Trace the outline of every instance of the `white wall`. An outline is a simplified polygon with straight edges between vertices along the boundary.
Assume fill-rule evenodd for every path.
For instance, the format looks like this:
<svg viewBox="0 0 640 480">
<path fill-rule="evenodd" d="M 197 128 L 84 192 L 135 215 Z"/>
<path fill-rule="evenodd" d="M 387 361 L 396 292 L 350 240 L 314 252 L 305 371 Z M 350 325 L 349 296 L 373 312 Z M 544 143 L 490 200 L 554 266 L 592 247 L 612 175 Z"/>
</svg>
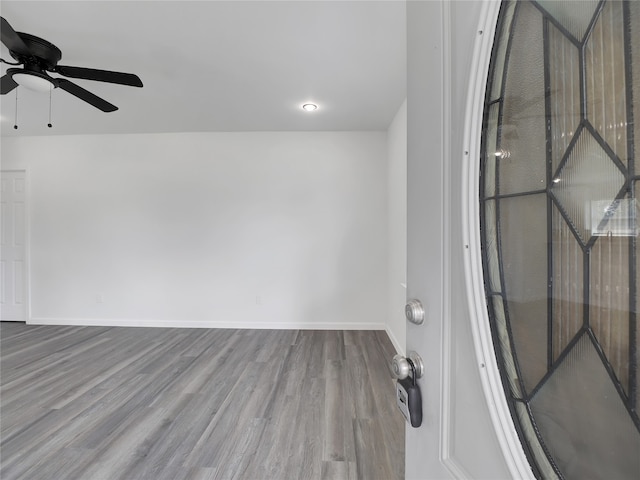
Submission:
<svg viewBox="0 0 640 480">
<path fill-rule="evenodd" d="M 30 207 L 30 321 L 36 323 L 283 328 L 385 328 L 387 308 L 387 149 L 385 132 L 268 132 L 260 133 L 224 133 L 3 138 L 2 145 L 2 169 L 27 168 Z"/>
<path fill-rule="evenodd" d="M 406 277 L 407 227 L 406 219 L 407 211 L 407 104 L 405 100 L 398 111 L 387 132 L 388 164 L 388 230 L 389 234 L 388 275 L 388 299 L 387 332 L 399 353 L 405 354 L 406 338 L 406 321 L 404 311 L 404 306 L 406 302 Z"/>
</svg>

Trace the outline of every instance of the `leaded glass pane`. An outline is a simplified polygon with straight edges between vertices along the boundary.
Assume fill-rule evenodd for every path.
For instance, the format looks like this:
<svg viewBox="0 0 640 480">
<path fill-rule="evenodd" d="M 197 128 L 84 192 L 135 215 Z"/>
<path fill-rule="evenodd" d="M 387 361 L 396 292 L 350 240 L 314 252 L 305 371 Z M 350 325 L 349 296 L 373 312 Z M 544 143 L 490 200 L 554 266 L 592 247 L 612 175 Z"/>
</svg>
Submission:
<svg viewBox="0 0 640 480">
<path fill-rule="evenodd" d="M 546 373 L 547 359 L 547 234 L 545 210 L 547 200 L 544 194 L 535 195 L 502 199 L 499 204 L 500 214 L 502 254 L 501 261 L 505 282 L 504 291 L 506 295 L 510 326 L 524 384 L 529 392 Z M 521 272 L 527 272 L 526 276 Z"/>
<path fill-rule="evenodd" d="M 496 163 L 502 155 L 497 146 L 498 138 L 498 119 L 500 104 L 496 103 L 489 107 L 486 141 L 485 148 L 487 152 L 482 174 L 484 179 L 485 192 L 485 196 L 489 197 L 495 195 L 496 185 Z"/>
<path fill-rule="evenodd" d="M 549 67 L 551 120 L 552 150 L 553 170 L 556 170 L 566 152 L 576 132 L 580 122 L 580 110 L 581 106 L 580 97 L 580 53 L 578 48 L 554 26 L 549 25 Z"/>
<path fill-rule="evenodd" d="M 498 48 L 493 60 L 493 67 L 495 71 L 500 73 L 505 72 L 504 65 L 507 49 L 509 32 L 518 1 L 510 1 L 505 3 L 503 13 L 503 21 L 505 26 L 501 32 L 502 38 L 498 44 Z M 503 78 L 503 74 L 497 74 L 491 81 L 491 91 L 489 100 L 492 101 L 499 99 L 502 94 Z"/>
<path fill-rule="evenodd" d="M 566 478 L 577 479 L 640 479 L 640 433 L 633 423 L 629 421 L 629 415 L 588 335 L 584 334 L 530 403 L 534 417 L 547 446 Z"/>
<path fill-rule="evenodd" d="M 498 333 L 498 337 L 504 353 L 503 360 L 507 375 L 507 381 L 509 382 L 511 390 L 517 399 L 523 397 L 520 385 L 520 378 L 516 368 L 516 364 L 512 354 L 511 343 L 511 338 L 509 332 L 509 327 L 506 318 L 506 314 L 504 302 L 500 296 L 496 295 L 492 297 L 492 301 Z"/>
<path fill-rule="evenodd" d="M 553 180 L 552 190 L 558 202 L 558 206 L 566 215 L 568 220 L 585 244 L 604 219 L 608 210 L 608 206 L 614 201 L 625 180 L 623 175 L 600 145 L 588 130 L 584 129 L 580 133 L 577 141 L 570 153 L 567 161 Z M 599 208 L 602 204 L 604 201 L 604 208 Z"/>
<path fill-rule="evenodd" d="M 552 260 L 553 270 L 552 335 L 553 361 L 555 361 L 584 324 L 584 278 L 583 261 L 584 255 L 581 247 L 559 211 L 554 206 L 552 214 Z"/>
<path fill-rule="evenodd" d="M 599 0 L 580 0 L 580 8 L 576 8 L 576 0 L 539 0 L 537 3 L 543 7 L 551 16 L 557 22 L 573 36 L 574 40 L 581 41 L 585 35 L 599 4 Z"/>
<path fill-rule="evenodd" d="M 496 201 L 490 200 L 485 203 L 485 221 L 484 228 L 487 233 L 486 254 L 488 269 L 491 273 L 488 277 L 490 289 L 493 292 L 501 292 L 502 290 L 500 279 L 500 273 L 498 251 L 497 238 Z"/>
<path fill-rule="evenodd" d="M 515 405 L 516 415 L 520 422 L 521 427 L 524 431 L 524 436 L 529 447 L 539 462 L 538 466 L 543 478 L 548 479 L 556 478 L 556 474 L 552 466 L 548 460 L 546 454 L 535 430 L 537 427 L 533 424 L 525 403 L 523 402 L 516 402 Z"/>
<path fill-rule="evenodd" d="M 585 69 L 587 96 L 587 118 L 606 142 L 622 161 L 626 163 L 627 155 L 626 151 L 627 133 L 626 95 L 622 94 L 626 89 L 625 76 L 624 27 L 622 11 L 622 2 L 612 1 L 606 3 L 594 26 L 585 48 Z"/>
<path fill-rule="evenodd" d="M 632 109 L 633 131 L 634 139 L 640 139 L 640 102 L 637 101 L 640 99 L 640 61 L 633 61 L 631 65 L 632 77 L 632 95 L 634 100 L 632 103 Z M 630 44 L 628 47 L 630 54 L 636 57 L 640 54 L 640 2 L 634 1 L 628 4 L 630 20 L 629 21 L 629 30 Z"/>
<path fill-rule="evenodd" d="M 592 248 L 590 258 L 590 324 L 597 340 L 620 383 L 624 390 L 628 390 L 629 373 L 629 238 L 621 236 L 605 236 L 599 238 Z"/>
<path fill-rule="evenodd" d="M 520 33 L 512 38 L 512 51 L 517 51 L 518 55 L 510 55 L 504 95 L 503 114 L 500 126 L 500 139 L 499 150 L 505 152 L 502 157 L 498 157 L 499 167 L 499 193 L 504 194 L 545 188 L 546 183 L 545 162 L 546 155 L 545 138 L 544 63 L 543 42 L 540 33 L 542 29 L 542 18 L 537 9 L 527 2 L 519 5 L 518 13 L 514 20 L 514 29 Z"/>
<path fill-rule="evenodd" d="M 632 307 L 630 314 L 630 321 L 631 325 L 630 332 L 630 347 L 632 360 L 630 367 L 630 386 L 632 396 L 631 401 L 635 406 L 635 412 L 640 411 L 640 330 L 640 282 L 637 277 L 640 270 L 640 239 L 637 235 L 629 239 L 632 245 L 630 250 L 632 257 L 636 257 L 634 262 L 633 258 L 630 262 L 631 269 L 635 264 L 635 271 L 630 278 L 635 279 L 634 286 L 630 291 L 631 298 L 629 303 Z M 635 181 L 634 192 L 640 192 L 640 181 Z"/>
</svg>

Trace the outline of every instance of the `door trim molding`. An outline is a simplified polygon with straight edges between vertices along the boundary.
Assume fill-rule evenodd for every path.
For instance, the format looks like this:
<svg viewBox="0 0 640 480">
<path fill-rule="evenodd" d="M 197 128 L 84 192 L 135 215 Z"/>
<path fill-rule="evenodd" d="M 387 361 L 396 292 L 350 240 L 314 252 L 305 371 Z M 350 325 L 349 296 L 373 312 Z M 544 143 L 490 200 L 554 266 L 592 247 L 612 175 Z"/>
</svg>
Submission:
<svg viewBox="0 0 640 480">
<path fill-rule="evenodd" d="M 23 273 L 25 278 L 23 279 L 24 297 L 24 318 L 11 321 L 18 321 L 27 323 L 31 317 L 31 273 L 30 275 L 31 257 L 30 241 L 31 231 L 30 196 L 31 189 L 29 172 L 27 168 L 7 168 L 5 169 L 0 169 L 0 179 L 4 173 L 22 173 L 24 177 L 25 198 L 24 205 L 25 210 L 24 215 L 24 269 Z"/>
<path fill-rule="evenodd" d="M 452 360 L 451 321 L 443 321 L 441 333 L 442 357 L 442 370 L 440 390 L 441 394 L 440 431 L 440 458 L 442 463 L 455 478 L 469 478 L 470 476 L 456 459 L 454 454 L 452 432 L 453 428 L 454 414 L 451 404 L 454 393 L 452 389 Z M 441 66 L 443 91 L 441 96 L 442 126 L 442 138 L 443 158 L 450 158 L 451 152 L 451 36 L 450 28 L 451 22 L 451 7 L 449 2 L 442 2 L 442 47 Z M 443 260 L 448 264 L 443 267 L 443 319 L 451 319 L 450 257 L 451 253 L 450 242 L 451 202 L 445 201 L 443 207 Z M 444 162 L 443 171 L 443 185 L 450 185 L 451 173 L 450 162 Z"/>
<path fill-rule="evenodd" d="M 487 305 L 484 290 L 484 280 L 481 259 L 480 215 L 479 204 L 479 184 L 482 124 L 488 71 L 501 0 L 489 0 L 484 3 L 473 54 L 466 105 L 464 137 L 462 205 L 462 225 L 464 245 L 464 264 L 468 303 L 477 364 L 487 405 L 496 434 L 506 462 L 513 478 L 535 479 L 517 433 L 506 398 L 498 368 L 489 322 Z"/>
</svg>

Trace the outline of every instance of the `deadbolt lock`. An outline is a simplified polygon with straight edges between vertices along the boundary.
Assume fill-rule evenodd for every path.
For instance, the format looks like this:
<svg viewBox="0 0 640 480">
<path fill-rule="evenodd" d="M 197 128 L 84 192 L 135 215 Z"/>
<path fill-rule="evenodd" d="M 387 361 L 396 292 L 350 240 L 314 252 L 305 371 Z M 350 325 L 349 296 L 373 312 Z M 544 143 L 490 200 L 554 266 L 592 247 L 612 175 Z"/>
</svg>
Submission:
<svg viewBox="0 0 640 480">
<path fill-rule="evenodd" d="M 424 321 L 425 317 L 425 313 L 424 308 L 421 302 L 417 299 L 409 300 L 405 306 L 405 313 L 407 320 L 417 325 L 421 325 Z"/>
</svg>

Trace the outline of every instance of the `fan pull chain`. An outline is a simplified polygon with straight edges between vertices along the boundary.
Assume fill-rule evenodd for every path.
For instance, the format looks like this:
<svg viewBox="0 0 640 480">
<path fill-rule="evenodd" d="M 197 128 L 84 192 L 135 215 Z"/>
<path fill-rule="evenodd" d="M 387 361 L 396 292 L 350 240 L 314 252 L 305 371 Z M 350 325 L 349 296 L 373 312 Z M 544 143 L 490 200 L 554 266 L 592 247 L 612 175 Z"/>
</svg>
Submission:
<svg viewBox="0 0 640 480">
<path fill-rule="evenodd" d="M 50 85 L 49 105 L 49 120 L 48 124 L 47 124 L 49 128 L 52 128 L 52 124 L 51 120 L 52 114 L 52 95 L 53 85 Z"/>
<path fill-rule="evenodd" d="M 18 113 L 18 88 L 16 88 L 15 91 L 16 91 L 15 110 L 15 114 L 14 129 L 18 129 L 17 121 Z"/>
</svg>

